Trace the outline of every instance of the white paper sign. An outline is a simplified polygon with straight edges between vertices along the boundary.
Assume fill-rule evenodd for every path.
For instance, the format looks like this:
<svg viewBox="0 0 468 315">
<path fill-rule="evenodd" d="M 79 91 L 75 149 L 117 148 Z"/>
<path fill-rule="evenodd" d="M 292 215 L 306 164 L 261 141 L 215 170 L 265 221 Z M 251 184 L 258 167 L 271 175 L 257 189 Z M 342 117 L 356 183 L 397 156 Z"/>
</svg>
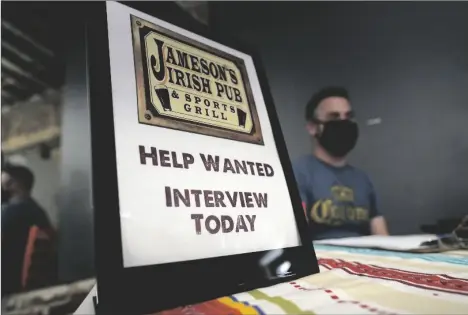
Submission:
<svg viewBox="0 0 468 315">
<path fill-rule="evenodd" d="M 274 140 L 267 112 L 252 59 L 247 55 L 115 2 L 107 2 L 108 25 L 118 182 L 124 266 L 131 267 L 214 257 L 298 246 L 300 242 L 288 189 Z"/>
</svg>

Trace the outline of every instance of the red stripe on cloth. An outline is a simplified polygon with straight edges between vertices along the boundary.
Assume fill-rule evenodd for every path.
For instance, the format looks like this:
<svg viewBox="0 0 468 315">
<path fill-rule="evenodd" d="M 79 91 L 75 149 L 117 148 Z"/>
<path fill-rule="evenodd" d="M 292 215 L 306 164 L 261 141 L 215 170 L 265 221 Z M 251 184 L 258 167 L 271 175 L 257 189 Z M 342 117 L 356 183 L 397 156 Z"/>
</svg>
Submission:
<svg viewBox="0 0 468 315">
<path fill-rule="evenodd" d="M 342 299 L 330 289 L 320 288 L 316 288 L 312 289 L 301 286 L 294 282 L 289 283 L 294 287 L 300 290 L 305 291 L 322 291 L 328 293 L 328 294 L 331 299 L 336 301 L 336 303 L 341 304 L 354 304 L 364 309 L 368 309 L 369 307 L 368 305 L 361 302 L 357 301 L 344 300 Z M 395 315 L 395 314 L 387 312 L 388 311 L 382 311 L 376 308 L 370 308 L 369 310 L 370 312 L 377 313 L 381 315 Z"/>
<path fill-rule="evenodd" d="M 320 265 L 330 270 L 333 269 L 341 269 L 349 274 L 398 282 L 406 285 L 424 289 L 439 291 L 448 293 L 452 293 L 464 295 L 468 295 L 468 280 L 466 279 L 450 277 L 442 274 L 427 274 L 408 271 L 372 265 L 368 265 L 357 262 L 352 262 L 335 259 L 319 259 L 319 265 Z"/>
</svg>

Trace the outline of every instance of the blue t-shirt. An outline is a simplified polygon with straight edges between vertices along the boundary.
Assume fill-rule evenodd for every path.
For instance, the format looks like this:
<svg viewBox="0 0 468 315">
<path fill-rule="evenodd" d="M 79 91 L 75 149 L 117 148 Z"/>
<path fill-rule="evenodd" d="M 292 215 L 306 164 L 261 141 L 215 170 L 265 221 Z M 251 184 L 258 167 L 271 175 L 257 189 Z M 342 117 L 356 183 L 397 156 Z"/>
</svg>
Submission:
<svg viewBox="0 0 468 315">
<path fill-rule="evenodd" d="M 334 238 L 361 236 L 370 234 L 370 220 L 379 215 L 374 187 L 366 174 L 353 166 L 333 167 L 311 155 L 307 155 L 299 159 L 293 164 L 293 168 L 307 218 L 311 235 L 314 240 Z"/>
</svg>

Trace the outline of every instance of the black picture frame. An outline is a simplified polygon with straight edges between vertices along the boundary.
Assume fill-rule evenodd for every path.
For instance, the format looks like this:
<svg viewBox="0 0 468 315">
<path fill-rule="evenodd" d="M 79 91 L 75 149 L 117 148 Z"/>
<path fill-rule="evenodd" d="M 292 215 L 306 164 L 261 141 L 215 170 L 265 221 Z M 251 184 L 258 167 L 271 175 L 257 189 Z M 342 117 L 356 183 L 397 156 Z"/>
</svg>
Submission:
<svg viewBox="0 0 468 315">
<path fill-rule="evenodd" d="M 194 20 L 173 2 L 123 2 L 122 4 L 170 23 L 250 55 L 253 58 L 272 128 L 279 156 L 289 189 L 301 242 L 301 246 L 272 251 L 267 251 L 140 267 L 124 268 L 123 262 L 120 219 L 113 112 L 106 6 L 105 1 L 88 4 L 90 9 L 86 18 L 88 85 L 91 121 L 93 186 L 93 201 L 95 217 L 95 254 L 97 275 L 98 311 L 105 314 L 138 314 L 155 312 L 204 301 L 296 279 L 319 272 L 318 265 L 285 143 L 265 74 L 258 55 L 250 47 L 217 33 Z M 289 261 L 291 274 L 286 276 L 279 276 L 273 271 L 259 265 L 259 260 L 269 253 L 277 256 L 275 264 Z M 121 21 L 126 23 L 130 26 L 130 21 Z"/>
</svg>

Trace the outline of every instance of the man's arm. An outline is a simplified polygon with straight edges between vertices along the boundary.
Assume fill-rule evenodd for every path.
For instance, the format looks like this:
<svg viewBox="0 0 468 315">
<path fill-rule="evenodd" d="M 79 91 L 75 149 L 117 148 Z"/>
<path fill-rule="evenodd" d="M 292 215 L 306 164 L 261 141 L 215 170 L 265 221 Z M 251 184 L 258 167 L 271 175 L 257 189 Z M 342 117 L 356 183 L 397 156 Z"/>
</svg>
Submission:
<svg viewBox="0 0 468 315">
<path fill-rule="evenodd" d="M 293 164 L 293 169 L 297 185 L 300 195 L 304 212 L 305 216 L 308 221 L 308 215 L 307 210 L 308 212 L 309 203 L 307 193 L 307 181 L 304 174 L 301 169 L 297 164 Z"/>
<path fill-rule="evenodd" d="M 371 181 L 369 180 L 370 185 L 371 189 L 370 198 L 370 205 L 371 207 L 370 211 L 371 215 L 370 220 L 370 231 L 371 235 L 389 235 L 386 221 L 384 217 L 380 212 L 376 194 L 375 189 Z"/>
<path fill-rule="evenodd" d="M 389 235 L 385 218 L 381 215 L 378 216 L 373 218 L 372 217 L 370 224 L 371 234 L 374 235 Z"/>
</svg>

